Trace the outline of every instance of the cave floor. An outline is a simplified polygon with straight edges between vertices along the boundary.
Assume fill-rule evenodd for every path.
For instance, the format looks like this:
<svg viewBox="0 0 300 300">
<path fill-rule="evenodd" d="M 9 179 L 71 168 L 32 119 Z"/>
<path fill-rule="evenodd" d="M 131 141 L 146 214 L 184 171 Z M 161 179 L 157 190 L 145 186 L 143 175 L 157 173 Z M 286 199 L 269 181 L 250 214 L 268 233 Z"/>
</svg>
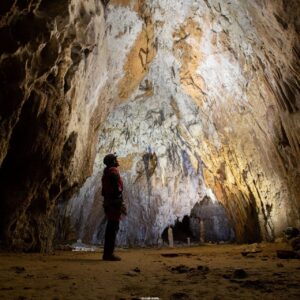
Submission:
<svg viewBox="0 0 300 300">
<path fill-rule="evenodd" d="M 121 262 L 107 262 L 100 259 L 102 252 L 83 252 L 57 251 L 52 255 L 15 253 L 0 253 L 0 299 L 50 299 L 54 300 L 63 299 L 144 299 L 188 299 L 300 299 L 300 260 L 285 260 L 277 258 L 276 249 L 287 249 L 286 245 L 277 243 L 271 244 L 263 243 L 258 245 L 261 252 L 251 253 L 244 257 L 241 253 L 250 246 L 242 245 L 208 245 L 187 247 L 152 249 L 147 248 L 139 249 L 117 249 L 117 254 L 123 258 Z"/>
</svg>

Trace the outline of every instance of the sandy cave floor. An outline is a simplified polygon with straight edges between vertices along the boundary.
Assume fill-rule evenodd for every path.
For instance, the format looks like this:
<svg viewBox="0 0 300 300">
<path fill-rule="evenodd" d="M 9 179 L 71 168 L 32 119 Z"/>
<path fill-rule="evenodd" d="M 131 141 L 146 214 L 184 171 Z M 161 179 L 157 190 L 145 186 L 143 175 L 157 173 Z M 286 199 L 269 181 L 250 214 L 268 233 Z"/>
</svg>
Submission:
<svg viewBox="0 0 300 300">
<path fill-rule="evenodd" d="M 300 259 L 285 260 L 277 258 L 275 249 L 288 249 L 285 244 L 263 244 L 259 245 L 261 252 L 242 256 L 241 252 L 250 246 L 242 245 L 208 245 L 187 247 L 154 249 L 117 249 L 117 254 L 122 257 L 122 261 L 118 262 L 101 261 L 102 252 L 84 252 L 56 251 L 54 255 L 10 253 L 0 253 L 0 299 L 50 299 L 54 300 L 63 299 L 144 299 L 183 299 L 300 299 Z"/>
</svg>

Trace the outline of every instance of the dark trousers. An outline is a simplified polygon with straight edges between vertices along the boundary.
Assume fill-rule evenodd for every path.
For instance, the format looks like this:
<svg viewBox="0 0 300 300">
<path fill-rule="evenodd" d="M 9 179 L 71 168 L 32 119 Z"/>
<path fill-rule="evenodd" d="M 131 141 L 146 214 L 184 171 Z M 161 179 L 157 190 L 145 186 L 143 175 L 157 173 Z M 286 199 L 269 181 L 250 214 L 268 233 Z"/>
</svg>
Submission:
<svg viewBox="0 0 300 300">
<path fill-rule="evenodd" d="M 112 253 L 114 252 L 116 236 L 118 232 L 119 228 L 119 221 L 112 220 L 108 220 L 107 223 L 105 233 L 104 249 L 104 253 L 103 256 L 105 257 L 109 257 L 114 254 Z"/>
</svg>

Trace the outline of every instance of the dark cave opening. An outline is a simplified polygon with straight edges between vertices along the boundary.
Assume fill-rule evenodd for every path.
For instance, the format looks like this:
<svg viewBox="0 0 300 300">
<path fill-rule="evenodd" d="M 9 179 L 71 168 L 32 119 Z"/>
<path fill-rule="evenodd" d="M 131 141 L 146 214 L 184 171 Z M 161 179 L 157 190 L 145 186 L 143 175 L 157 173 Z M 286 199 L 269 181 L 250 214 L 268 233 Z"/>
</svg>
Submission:
<svg viewBox="0 0 300 300">
<path fill-rule="evenodd" d="M 204 242 L 212 242 L 216 243 L 221 242 L 231 242 L 235 241 L 235 232 L 229 216 L 223 205 L 219 202 L 210 198 L 211 197 L 206 196 L 203 199 L 195 204 L 191 211 L 190 218 L 190 227 L 195 236 L 197 236 L 199 241 Z"/>
<path fill-rule="evenodd" d="M 199 202 L 197 202 L 191 211 L 190 215 L 185 215 L 180 222 L 179 217 L 175 222 L 175 224 L 170 226 L 173 231 L 173 236 L 174 242 L 179 244 L 184 243 L 188 243 L 188 237 L 190 242 L 199 243 L 210 242 L 214 243 L 225 242 L 235 242 L 235 233 L 225 209 L 219 202 L 216 202 L 206 196 Z M 168 243 L 168 226 L 164 230 L 162 234 L 162 238 L 165 243 Z"/>
<path fill-rule="evenodd" d="M 169 226 L 172 228 L 174 241 L 178 243 L 187 243 L 187 239 L 190 238 L 190 240 L 195 242 L 198 240 L 197 239 L 192 232 L 190 226 L 190 217 L 186 215 L 185 215 L 181 222 L 178 217 L 173 226 Z M 162 234 L 162 238 L 164 242 L 168 243 L 168 228 L 170 227 L 166 227 L 163 232 Z"/>
</svg>

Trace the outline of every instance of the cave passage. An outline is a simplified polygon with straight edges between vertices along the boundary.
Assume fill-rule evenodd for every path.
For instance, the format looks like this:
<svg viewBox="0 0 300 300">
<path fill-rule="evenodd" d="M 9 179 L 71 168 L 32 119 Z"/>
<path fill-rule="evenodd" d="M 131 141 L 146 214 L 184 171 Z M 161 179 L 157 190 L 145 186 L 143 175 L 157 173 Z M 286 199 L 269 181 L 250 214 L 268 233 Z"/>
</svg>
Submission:
<svg viewBox="0 0 300 300">
<path fill-rule="evenodd" d="M 191 211 L 190 215 L 185 215 L 180 222 L 178 218 L 174 224 L 170 224 L 173 232 L 173 238 L 175 243 L 184 244 L 188 244 L 188 239 L 189 237 L 189 242 L 198 244 L 201 243 L 215 243 L 234 242 L 235 238 L 234 229 L 223 206 L 217 202 L 213 202 L 210 198 L 206 197 L 203 200 L 195 204 Z M 168 235 L 168 227 L 162 232 L 162 238 L 165 243 L 169 244 Z M 254 241 L 260 237 L 254 237 Z M 248 236 L 249 240 L 247 242 L 252 242 Z"/>
<path fill-rule="evenodd" d="M 0 203 L 0 243 L 11 250 L 52 252 L 56 246 L 80 239 L 87 244 L 103 245 L 105 219 L 101 194 L 101 178 L 104 166 L 103 158 L 106 154 L 116 152 L 120 162 L 120 172 L 124 182 L 123 196 L 129 214 L 121 222 L 118 240 L 120 246 L 155 246 L 162 237 L 166 240 L 166 227 L 173 226 L 175 241 L 185 242 L 188 236 L 195 242 L 226 242 L 251 243 L 277 240 L 287 226 L 300 227 L 300 192 L 299 169 L 300 155 L 299 116 L 300 98 L 299 1 L 241 1 L 201 0 L 197 1 L 147 0 L 106 1 L 94 0 L 51 1 L 47 0 L 13 1 L 3 0 L 0 9 Z"/>
<path fill-rule="evenodd" d="M 183 221 L 176 220 L 174 226 L 171 226 L 173 233 L 174 242 L 180 242 L 186 244 L 187 244 L 187 240 L 189 237 L 192 242 L 196 241 L 200 242 L 200 239 L 195 236 L 192 232 L 190 228 L 190 219 L 188 216 L 184 216 L 182 220 Z M 168 237 L 168 226 L 163 232 L 161 236 L 164 242 L 167 243 L 169 242 Z"/>
</svg>

